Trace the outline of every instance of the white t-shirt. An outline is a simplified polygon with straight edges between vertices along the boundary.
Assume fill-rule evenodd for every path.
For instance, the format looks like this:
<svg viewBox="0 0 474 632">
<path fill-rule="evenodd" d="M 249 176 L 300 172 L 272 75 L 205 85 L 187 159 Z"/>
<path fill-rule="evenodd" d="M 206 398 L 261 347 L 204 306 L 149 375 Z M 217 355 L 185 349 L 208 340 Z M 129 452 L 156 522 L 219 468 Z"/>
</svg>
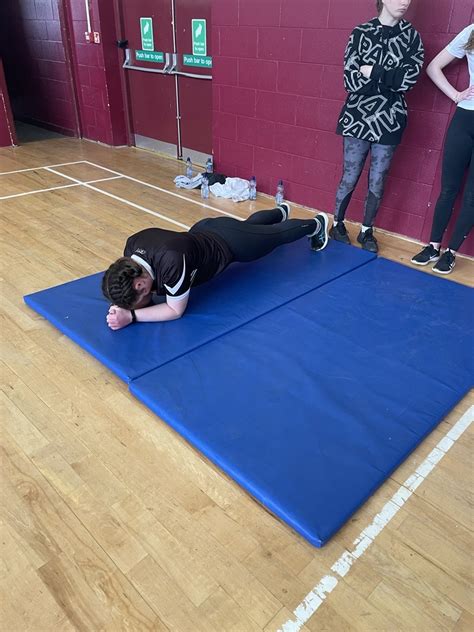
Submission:
<svg viewBox="0 0 474 632">
<path fill-rule="evenodd" d="M 466 56 L 468 63 L 470 78 L 470 86 L 474 86 L 474 51 L 466 51 L 465 47 L 474 28 L 474 24 L 470 24 L 453 39 L 448 45 L 446 49 L 450 54 L 460 59 Z M 466 99 L 458 103 L 458 106 L 468 110 L 474 110 L 474 99 Z"/>
</svg>

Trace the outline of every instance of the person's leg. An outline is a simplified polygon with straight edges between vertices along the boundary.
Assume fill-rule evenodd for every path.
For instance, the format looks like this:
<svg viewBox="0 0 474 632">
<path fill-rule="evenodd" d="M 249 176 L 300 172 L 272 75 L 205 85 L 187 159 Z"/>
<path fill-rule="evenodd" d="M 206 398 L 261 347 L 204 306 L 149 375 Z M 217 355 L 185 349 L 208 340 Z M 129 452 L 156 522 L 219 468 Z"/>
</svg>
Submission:
<svg viewBox="0 0 474 632">
<path fill-rule="evenodd" d="M 433 271 L 442 274 L 448 274 L 454 269 L 456 261 L 456 253 L 474 225 L 474 153 L 473 151 L 469 170 L 461 209 L 452 234 L 448 247 L 438 261 L 433 267 Z"/>
<path fill-rule="evenodd" d="M 460 190 L 466 169 L 471 159 L 473 150 L 472 124 L 469 126 L 469 119 L 470 111 L 458 107 L 449 127 L 444 146 L 441 187 L 441 192 L 436 203 L 430 239 L 430 243 L 439 248 L 444 233 L 451 217 L 456 198 Z"/>
<path fill-rule="evenodd" d="M 471 156 L 471 161 L 466 183 L 461 209 L 455 225 L 454 230 L 449 242 L 448 249 L 455 252 L 459 249 L 474 225 L 474 151 Z"/>
<path fill-rule="evenodd" d="M 357 239 L 364 249 L 374 252 L 378 252 L 378 247 L 377 242 L 373 234 L 373 224 L 383 196 L 385 182 L 397 145 L 385 145 L 373 143 L 371 147 L 371 157 L 368 181 L 368 190 L 365 204 L 364 217 L 362 227 Z"/>
<path fill-rule="evenodd" d="M 258 211 L 249 216 L 245 221 L 246 224 L 263 225 L 271 225 L 279 223 L 288 219 L 290 208 L 288 204 L 284 202 L 284 204 L 273 209 L 269 210 L 264 210 Z"/>
<path fill-rule="evenodd" d="M 338 241 L 346 243 L 351 243 L 344 225 L 345 214 L 363 169 L 370 147 L 370 142 L 350 137 L 343 137 L 343 173 L 337 190 L 334 217 L 334 224 L 330 232 L 331 237 Z"/>
<path fill-rule="evenodd" d="M 371 157 L 369 174 L 368 179 L 368 191 L 365 203 L 365 207 L 363 223 L 363 228 L 370 228 L 372 227 L 383 196 L 385 182 L 397 145 L 383 145 L 375 143 L 371 147 Z"/>
<path fill-rule="evenodd" d="M 327 234 L 327 219 L 321 213 L 321 220 L 317 217 L 306 220 L 298 219 L 292 219 L 275 224 L 255 224 L 226 217 L 212 219 L 208 221 L 205 227 L 206 231 L 213 232 L 220 236 L 228 245 L 234 256 L 234 261 L 247 262 L 258 259 L 268 254 L 281 245 L 293 242 L 304 237 L 310 237 L 322 231 Z M 324 220 L 325 226 L 321 225 Z"/>
<path fill-rule="evenodd" d="M 417 265 L 424 266 L 439 260 L 441 254 L 440 249 L 442 238 L 450 219 L 457 195 L 461 187 L 466 168 L 471 160 L 471 169 L 466 186 L 462 211 L 459 217 L 459 233 L 457 224 L 449 247 L 460 246 L 459 239 L 468 234 L 469 230 L 469 205 L 472 213 L 472 189 L 469 196 L 470 182 L 472 187 L 472 157 L 474 141 L 474 112 L 458 108 L 449 126 L 444 146 L 441 185 L 441 192 L 438 198 L 435 208 L 429 244 L 412 258 L 411 262 Z M 448 256 L 449 262 L 440 262 L 436 266 L 444 268 L 447 263 L 450 272 L 454 266 L 452 258 Z"/>
</svg>

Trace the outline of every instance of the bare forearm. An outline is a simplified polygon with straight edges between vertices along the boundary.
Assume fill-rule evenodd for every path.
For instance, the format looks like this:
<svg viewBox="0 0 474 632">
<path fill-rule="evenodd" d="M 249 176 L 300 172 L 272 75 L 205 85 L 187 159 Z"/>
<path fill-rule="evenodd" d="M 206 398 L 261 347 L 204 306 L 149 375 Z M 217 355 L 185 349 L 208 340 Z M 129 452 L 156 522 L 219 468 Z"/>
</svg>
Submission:
<svg viewBox="0 0 474 632">
<path fill-rule="evenodd" d="M 165 303 L 155 305 L 135 310 L 137 322 L 160 322 L 174 320 L 181 317 L 182 313 L 176 311 L 166 303 Z"/>
<path fill-rule="evenodd" d="M 431 63 L 427 69 L 427 73 L 430 78 L 441 91 L 453 101 L 457 101 L 459 93 L 449 82 L 444 74 L 442 69 L 437 65 Z"/>
</svg>

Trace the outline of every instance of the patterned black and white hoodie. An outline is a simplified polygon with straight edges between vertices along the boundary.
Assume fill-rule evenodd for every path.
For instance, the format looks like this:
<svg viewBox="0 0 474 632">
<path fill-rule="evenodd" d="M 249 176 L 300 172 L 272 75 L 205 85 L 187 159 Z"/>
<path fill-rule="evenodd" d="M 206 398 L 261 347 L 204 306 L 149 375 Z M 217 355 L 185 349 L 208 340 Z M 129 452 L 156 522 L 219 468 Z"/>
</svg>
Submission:
<svg viewBox="0 0 474 632">
<path fill-rule="evenodd" d="M 344 57 L 344 80 L 345 90 L 349 93 L 340 115 L 336 133 L 382 144 L 393 145 L 399 144 L 407 121 L 407 107 L 404 94 L 415 85 L 422 68 L 424 56 L 423 44 L 419 34 L 408 21 L 402 19 L 398 24 L 392 27 L 382 25 L 378 17 L 368 22 L 356 27 L 351 34 Z M 370 79 L 364 77 L 359 71 L 361 65 L 371 65 L 373 68 Z"/>
</svg>

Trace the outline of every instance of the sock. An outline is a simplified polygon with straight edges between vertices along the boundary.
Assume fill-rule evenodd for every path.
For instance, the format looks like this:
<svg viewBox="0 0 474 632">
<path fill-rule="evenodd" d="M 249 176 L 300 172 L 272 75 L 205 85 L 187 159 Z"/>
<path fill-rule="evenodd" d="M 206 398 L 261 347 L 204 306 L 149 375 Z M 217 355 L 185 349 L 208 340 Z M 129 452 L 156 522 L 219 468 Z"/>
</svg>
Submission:
<svg viewBox="0 0 474 632">
<path fill-rule="evenodd" d="M 441 244 L 437 242 L 430 242 L 430 245 L 435 249 L 438 251 L 440 250 L 440 246 Z"/>
<path fill-rule="evenodd" d="M 364 233 L 368 230 L 373 228 L 371 227 L 373 226 L 366 226 L 362 225 L 361 228 L 361 232 Z"/>
<path fill-rule="evenodd" d="M 321 223 L 317 218 L 313 218 L 316 223 L 317 228 L 316 229 L 314 232 L 307 236 L 310 237 L 315 236 L 321 229 Z"/>
</svg>

